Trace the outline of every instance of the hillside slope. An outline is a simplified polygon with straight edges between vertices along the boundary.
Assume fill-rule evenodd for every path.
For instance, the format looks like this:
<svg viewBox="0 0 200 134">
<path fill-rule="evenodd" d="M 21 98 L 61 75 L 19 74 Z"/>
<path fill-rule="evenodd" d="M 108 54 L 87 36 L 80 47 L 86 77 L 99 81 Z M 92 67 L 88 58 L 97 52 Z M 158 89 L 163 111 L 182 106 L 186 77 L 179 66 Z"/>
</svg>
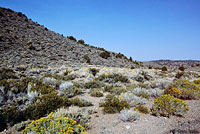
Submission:
<svg viewBox="0 0 200 134">
<path fill-rule="evenodd" d="M 19 66 L 25 66 L 25 68 L 38 67 L 58 66 L 63 65 L 67 65 L 72 66 L 76 63 L 88 63 L 94 65 L 98 65 L 118 67 L 128 67 L 135 66 L 133 62 L 129 60 L 124 56 L 120 54 L 115 53 L 106 51 L 106 50 L 78 43 L 50 30 L 26 17 L 25 15 L 20 12 L 15 12 L 11 10 L 0 7 L 0 63 L 0 67 L 6 67 L 15 68 Z M 102 52 L 106 53 L 107 52 L 109 53 L 108 57 L 99 56 Z"/>
</svg>

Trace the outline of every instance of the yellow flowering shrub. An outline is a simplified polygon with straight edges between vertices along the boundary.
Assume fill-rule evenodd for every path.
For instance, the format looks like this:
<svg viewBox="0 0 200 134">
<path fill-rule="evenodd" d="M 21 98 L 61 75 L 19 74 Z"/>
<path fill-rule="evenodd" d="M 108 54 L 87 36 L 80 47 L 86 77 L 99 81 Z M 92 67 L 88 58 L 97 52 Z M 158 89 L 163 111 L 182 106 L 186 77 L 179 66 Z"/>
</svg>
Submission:
<svg viewBox="0 0 200 134">
<path fill-rule="evenodd" d="M 178 90 L 180 89 L 174 88 L 170 88 L 172 89 L 166 89 L 164 93 L 166 94 L 170 94 L 172 96 L 179 98 L 180 96 L 181 94 L 182 96 L 182 91 Z"/>
<path fill-rule="evenodd" d="M 182 100 L 174 97 L 168 94 L 166 95 L 162 95 L 156 99 L 155 98 L 154 103 L 151 110 L 154 115 L 159 116 L 165 116 L 169 117 L 171 115 L 183 116 L 184 115 L 188 112 L 189 108 L 187 104 Z"/>
<path fill-rule="evenodd" d="M 181 90 L 179 91 L 183 92 L 177 96 L 174 96 L 179 98 L 182 99 L 196 99 L 200 98 L 200 87 L 197 83 L 196 85 L 195 82 L 191 82 L 187 80 L 180 79 L 172 83 L 168 86 L 168 89 L 172 89 L 174 88 L 179 89 L 175 91 Z"/>
<path fill-rule="evenodd" d="M 52 114 L 54 113 L 50 113 L 47 117 L 43 117 L 38 120 L 36 120 L 29 124 L 22 132 L 24 134 L 30 134 L 35 133 L 40 134 L 44 134 L 48 133 L 53 134 L 75 134 L 73 133 L 82 134 L 87 134 L 83 127 L 79 124 L 77 124 L 77 122 L 70 118 L 62 116 L 62 115 L 58 117 L 53 117 Z"/>
</svg>

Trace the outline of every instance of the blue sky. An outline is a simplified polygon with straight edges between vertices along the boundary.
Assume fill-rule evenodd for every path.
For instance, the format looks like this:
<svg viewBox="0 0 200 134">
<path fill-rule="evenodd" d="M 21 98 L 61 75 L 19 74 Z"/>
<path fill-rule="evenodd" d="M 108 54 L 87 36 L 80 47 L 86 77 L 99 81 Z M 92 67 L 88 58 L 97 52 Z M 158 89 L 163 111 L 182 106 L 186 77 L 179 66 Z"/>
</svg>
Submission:
<svg viewBox="0 0 200 134">
<path fill-rule="evenodd" d="M 200 0 L 0 0 L 0 6 L 13 9 L 13 10 L 22 12 L 35 21 L 58 33 L 62 34 L 66 36 L 72 35 L 78 39 L 83 39 L 88 44 L 104 48 L 111 51 L 120 52 L 129 57 L 131 56 L 135 60 L 143 61 L 163 59 L 181 59 L 179 60 L 189 59 L 200 60 Z"/>
</svg>

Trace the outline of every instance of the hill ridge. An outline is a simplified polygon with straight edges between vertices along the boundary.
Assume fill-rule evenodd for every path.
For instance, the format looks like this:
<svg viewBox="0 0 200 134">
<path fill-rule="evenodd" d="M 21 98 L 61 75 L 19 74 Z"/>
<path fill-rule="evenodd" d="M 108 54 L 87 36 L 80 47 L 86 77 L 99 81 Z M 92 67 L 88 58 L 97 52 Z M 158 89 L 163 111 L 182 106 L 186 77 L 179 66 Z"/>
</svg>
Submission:
<svg viewBox="0 0 200 134">
<path fill-rule="evenodd" d="M 1 30 L 0 35 L 0 56 L 1 58 L 0 63 L 0 67 L 16 67 L 21 65 L 25 65 L 28 68 L 42 66 L 46 67 L 50 66 L 63 65 L 68 65 L 68 66 L 76 64 L 86 64 L 106 66 L 117 67 L 129 67 L 137 65 L 122 54 L 118 54 L 113 52 L 107 51 L 102 48 L 99 48 L 83 43 L 72 40 L 62 35 L 52 31 L 41 25 L 36 22 L 34 22 L 26 17 L 23 13 L 13 11 L 13 10 L 0 7 L 0 26 Z"/>
</svg>

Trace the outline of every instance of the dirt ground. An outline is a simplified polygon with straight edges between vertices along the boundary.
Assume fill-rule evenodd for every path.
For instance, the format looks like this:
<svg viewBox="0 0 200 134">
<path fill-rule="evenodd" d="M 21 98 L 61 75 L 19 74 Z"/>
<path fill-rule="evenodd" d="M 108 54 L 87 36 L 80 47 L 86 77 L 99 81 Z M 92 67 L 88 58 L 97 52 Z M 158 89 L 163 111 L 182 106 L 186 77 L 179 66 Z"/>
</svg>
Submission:
<svg viewBox="0 0 200 134">
<path fill-rule="evenodd" d="M 102 109 L 98 105 L 100 101 L 104 99 L 103 97 L 99 98 L 95 97 L 91 97 L 90 95 L 86 93 L 83 97 L 82 95 L 81 98 L 91 101 L 94 105 L 92 108 L 96 110 L 97 112 L 96 114 L 92 115 L 91 121 L 92 129 L 88 130 L 88 134 L 199 134 L 200 132 L 200 100 L 186 100 L 186 102 L 189 106 L 189 110 L 188 114 L 184 117 L 180 117 L 172 116 L 170 118 L 164 117 L 156 117 L 150 114 L 141 114 L 140 116 L 140 120 L 133 122 L 124 122 L 119 119 L 119 113 L 115 114 L 103 114 Z M 150 108 L 153 104 L 153 100 L 151 101 L 149 101 L 149 102 L 146 106 Z"/>
</svg>

